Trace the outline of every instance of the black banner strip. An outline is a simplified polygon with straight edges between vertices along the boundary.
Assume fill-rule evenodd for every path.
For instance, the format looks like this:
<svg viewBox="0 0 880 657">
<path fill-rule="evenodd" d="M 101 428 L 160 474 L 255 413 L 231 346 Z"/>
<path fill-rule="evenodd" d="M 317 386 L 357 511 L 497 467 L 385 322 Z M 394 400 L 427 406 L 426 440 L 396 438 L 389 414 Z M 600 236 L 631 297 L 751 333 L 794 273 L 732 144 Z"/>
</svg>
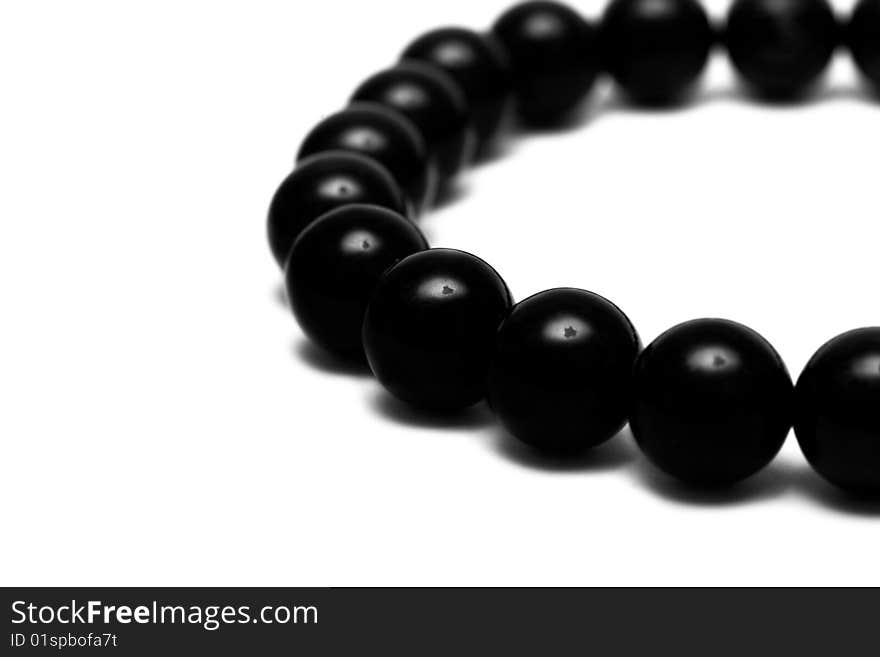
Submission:
<svg viewBox="0 0 880 657">
<path fill-rule="evenodd" d="M 418 589 L 198 588 L 2 588 L 5 624 L 2 655 L 68 654 L 159 655 L 395 655 L 501 653 L 546 655 L 573 654 L 788 654 L 801 649 L 822 653 L 874 652 L 879 592 L 869 589 Z"/>
</svg>

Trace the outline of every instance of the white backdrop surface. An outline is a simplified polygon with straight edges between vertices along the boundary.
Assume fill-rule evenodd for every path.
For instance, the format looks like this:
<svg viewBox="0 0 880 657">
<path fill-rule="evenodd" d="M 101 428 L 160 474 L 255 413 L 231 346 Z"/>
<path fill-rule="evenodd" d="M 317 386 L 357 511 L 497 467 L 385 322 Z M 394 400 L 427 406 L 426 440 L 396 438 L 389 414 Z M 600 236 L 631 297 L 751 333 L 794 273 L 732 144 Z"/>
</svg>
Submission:
<svg viewBox="0 0 880 657">
<path fill-rule="evenodd" d="M 810 472 L 792 435 L 772 467 L 727 495 L 700 495 L 677 487 L 642 460 L 625 434 L 588 459 L 566 464 L 535 458 L 498 431 L 485 407 L 444 422 L 429 421 L 389 400 L 372 379 L 343 372 L 306 343 L 279 296 L 279 273 L 267 251 L 265 209 L 310 125 L 340 107 L 361 78 L 391 63 L 409 39 L 436 25 L 487 26 L 506 5 L 497 1 L 145 2 L 6 1 L 0 9 L 0 279 L 3 313 L 0 347 L 0 558 L 0 582 L 9 585 L 819 585 L 879 584 L 880 507 L 847 503 Z M 738 94 L 725 59 L 714 60 L 696 102 L 678 111 L 649 113 L 623 108 L 603 86 L 572 129 L 531 135 L 509 144 L 503 156 L 462 176 L 459 198 L 421 221 L 431 245 L 461 248 L 485 258 L 505 277 L 517 299 L 560 284 L 587 288 L 611 298 L 632 318 L 646 344 L 674 323 L 701 316 L 722 316 L 751 325 L 776 345 L 795 377 L 820 344 L 846 329 L 879 324 L 877 154 L 880 149 L 880 106 L 859 92 L 851 63 L 841 55 L 815 100 L 793 108 L 757 105 Z M 573 5 L 596 17 L 603 3 L 581 0 Z M 724 0 L 708 3 L 714 15 L 724 15 Z"/>
</svg>

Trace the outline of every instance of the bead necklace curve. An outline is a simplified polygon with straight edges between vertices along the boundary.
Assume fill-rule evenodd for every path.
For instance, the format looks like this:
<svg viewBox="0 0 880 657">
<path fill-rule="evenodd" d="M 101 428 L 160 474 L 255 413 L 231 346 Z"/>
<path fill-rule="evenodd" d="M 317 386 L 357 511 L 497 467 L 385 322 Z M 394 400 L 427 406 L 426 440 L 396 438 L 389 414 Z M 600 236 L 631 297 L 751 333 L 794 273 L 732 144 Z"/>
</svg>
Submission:
<svg viewBox="0 0 880 657">
<path fill-rule="evenodd" d="M 627 423 L 644 457 L 669 475 L 691 486 L 729 486 L 758 472 L 775 458 L 792 427 L 805 458 L 819 475 L 853 495 L 880 495 L 880 327 L 858 329 L 833 338 L 814 354 L 795 384 L 778 353 L 766 339 L 746 326 L 723 319 L 699 319 L 674 326 L 644 348 L 635 328 L 620 308 L 598 294 L 575 288 L 549 289 L 515 303 L 501 275 L 479 257 L 453 249 L 431 249 L 413 220 L 436 200 L 466 165 L 489 154 L 513 114 L 526 127 L 562 122 L 589 94 L 599 76 L 608 75 L 622 95 L 637 106 L 666 106 L 682 102 L 696 85 L 714 48 L 724 48 L 744 85 L 757 96 L 776 101 L 794 101 L 815 88 L 837 49 L 847 48 L 868 85 L 880 91 L 880 0 L 861 0 L 847 21 L 840 21 L 826 0 L 734 0 L 723 27 L 714 25 L 698 0 L 612 0 L 596 24 L 561 3 L 540 0 L 520 3 L 502 14 L 486 34 L 455 26 L 433 30 L 409 43 L 397 64 L 368 78 L 352 93 L 350 106 L 322 120 L 303 140 L 293 172 L 281 183 L 269 207 L 268 232 L 272 255 L 283 269 L 289 306 L 307 337 L 325 350 L 352 362 L 365 362 L 388 393 L 413 406 L 444 414 L 485 400 L 507 433 L 538 450 L 564 456 L 582 452 L 612 439 Z"/>
</svg>

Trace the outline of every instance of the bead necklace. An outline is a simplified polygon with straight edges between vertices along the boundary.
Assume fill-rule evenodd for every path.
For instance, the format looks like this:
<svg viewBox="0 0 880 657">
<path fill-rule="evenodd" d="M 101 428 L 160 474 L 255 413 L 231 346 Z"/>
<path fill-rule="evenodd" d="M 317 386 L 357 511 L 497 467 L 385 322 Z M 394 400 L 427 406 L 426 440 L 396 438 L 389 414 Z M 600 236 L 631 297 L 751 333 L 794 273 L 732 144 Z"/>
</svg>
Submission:
<svg viewBox="0 0 880 657">
<path fill-rule="evenodd" d="M 342 358 L 365 362 L 388 392 L 407 403 L 436 412 L 452 412 L 486 400 L 506 431 L 537 449 L 562 454 L 578 453 L 611 439 L 628 421 L 639 448 L 658 468 L 691 485 L 728 486 L 757 472 L 775 458 L 792 426 L 806 459 L 821 476 L 852 493 L 880 493 L 880 328 L 864 328 L 839 336 L 817 350 L 795 386 L 780 356 L 762 336 L 741 324 L 719 319 L 694 320 L 669 329 L 644 349 L 633 325 L 617 306 L 592 292 L 570 288 L 548 289 L 515 304 L 500 274 L 476 256 L 452 249 L 432 249 L 412 220 L 425 211 L 467 164 L 490 153 L 512 110 L 526 126 L 559 123 L 587 96 L 599 75 L 608 74 L 632 104 L 668 106 L 684 99 L 700 76 L 714 47 L 723 47 L 746 86 L 758 96 L 782 101 L 800 98 L 815 85 L 838 47 L 846 45 L 867 81 L 880 89 L 880 0 L 862 0 L 844 27 L 825 0 L 735 0 L 723 28 L 716 29 L 697 0 L 612 0 L 597 27 L 566 6 L 553 2 L 525 2 L 503 13 L 487 35 L 458 27 L 433 30 L 410 43 L 398 64 L 367 79 L 352 95 L 350 105 L 313 127 L 300 148 L 297 166 L 274 195 L 267 222 L 274 259 L 284 268 L 287 295 L 295 317 L 310 340 Z"/>
</svg>

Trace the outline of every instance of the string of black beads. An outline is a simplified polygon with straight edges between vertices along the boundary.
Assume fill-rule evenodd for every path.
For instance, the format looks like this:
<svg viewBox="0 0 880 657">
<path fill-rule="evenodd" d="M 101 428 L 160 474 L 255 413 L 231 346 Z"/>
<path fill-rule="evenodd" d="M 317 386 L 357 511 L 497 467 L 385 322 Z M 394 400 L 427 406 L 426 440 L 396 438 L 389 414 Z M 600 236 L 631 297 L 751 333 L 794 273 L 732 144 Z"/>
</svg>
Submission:
<svg viewBox="0 0 880 657">
<path fill-rule="evenodd" d="M 318 124 L 303 141 L 295 170 L 284 180 L 271 203 L 268 224 L 272 253 L 285 270 L 287 294 L 294 314 L 310 339 L 343 358 L 366 361 L 379 382 L 401 401 L 438 411 L 458 410 L 486 399 L 503 426 L 515 437 L 539 449 L 570 454 L 606 442 L 629 421 L 638 446 L 657 467 L 695 485 L 727 485 L 752 475 L 773 460 L 793 425 L 805 457 L 822 476 L 848 491 L 880 494 L 880 328 L 860 329 L 835 338 L 814 354 L 795 387 L 780 356 L 764 338 L 745 326 L 716 318 L 691 321 L 672 328 L 643 349 L 636 331 L 621 309 L 596 294 L 568 287 L 542 292 L 515 304 L 502 278 L 485 261 L 462 251 L 430 248 L 413 221 L 469 162 L 490 152 L 513 111 L 525 125 L 560 122 L 584 100 L 600 75 L 608 74 L 631 103 L 660 106 L 680 101 L 694 88 L 714 47 L 724 47 L 741 79 L 754 94 L 776 100 L 798 98 L 815 86 L 838 48 L 846 45 L 869 85 L 880 89 L 880 0 L 862 0 L 847 22 L 839 21 L 826 0 L 735 0 L 723 28 L 715 27 L 697 0 L 613 0 L 596 26 L 562 3 L 526 2 L 505 12 L 486 35 L 462 28 L 439 29 L 421 36 L 404 49 L 401 62 L 368 78 L 352 95 L 350 105 Z"/>
</svg>

